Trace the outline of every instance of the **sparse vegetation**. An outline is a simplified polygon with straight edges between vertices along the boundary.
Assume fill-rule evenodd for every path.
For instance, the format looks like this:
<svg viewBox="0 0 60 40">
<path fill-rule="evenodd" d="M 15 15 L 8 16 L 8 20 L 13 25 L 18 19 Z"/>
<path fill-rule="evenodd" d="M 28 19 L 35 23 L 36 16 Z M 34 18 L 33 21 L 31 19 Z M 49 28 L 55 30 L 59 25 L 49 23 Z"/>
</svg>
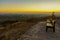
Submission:
<svg viewBox="0 0 60 40">
<path fill-rule="evenodd" d="M 0 36 L 1 34 L 0 39 L 3 40 L 16 40 L 18 38 L 28 30 L 34 25 L 41 20 L 38 18 L 32 17 L 34 18 L 30 17 L 24 17 L 22 18 L 23 17 L 16 19 L 18 18 L 12 18 L 8 19 L 10 18 L 6 19 L 6 17 L 4 20 L 2 19 L 1 18 L 0 25 L 3 23 L 5 23 L 5 25 L 4 26 L 0 26 Z M 13 21 L 13 19 L 14 19 L 14 20 Z"/>
<path fill-rule="evenodd" d="M 0 40 L 16 40 L 18 38 L 28 30 L 34 25 L 37 23 L 41 21 L 44 21 L 48 18 L 50 17 L 18 17 L 20 18 L 12 17 L 5 17 L 7 18 L 0 19 L 0 35 Z M 1 25 L 2 24 L 5 23 L 4 27 L 3 25 Z"/>
</svg>

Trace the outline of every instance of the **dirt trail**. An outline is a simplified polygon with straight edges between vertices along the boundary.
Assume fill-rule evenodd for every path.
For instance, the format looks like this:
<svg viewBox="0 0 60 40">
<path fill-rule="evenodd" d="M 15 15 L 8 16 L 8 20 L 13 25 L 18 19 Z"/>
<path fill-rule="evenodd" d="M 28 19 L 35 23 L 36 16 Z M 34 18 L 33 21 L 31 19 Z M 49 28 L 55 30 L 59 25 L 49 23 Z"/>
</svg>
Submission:
<svg viewBox="0 0 60 40">
<path fill-rule="evenodd" d="M 56 23 L 55 29 L 56 28 L 55 30 L 57 31 L 55 32 L 56 33 L 52 32 L 51 28 L 48 32 L 45 31 L 45 27 L 46 23 L 45 22 L 41 22 L 35 25 L 29 30 L 18 39 L 16 40 L 60 40 L 60 29 Z"/>
</svg>

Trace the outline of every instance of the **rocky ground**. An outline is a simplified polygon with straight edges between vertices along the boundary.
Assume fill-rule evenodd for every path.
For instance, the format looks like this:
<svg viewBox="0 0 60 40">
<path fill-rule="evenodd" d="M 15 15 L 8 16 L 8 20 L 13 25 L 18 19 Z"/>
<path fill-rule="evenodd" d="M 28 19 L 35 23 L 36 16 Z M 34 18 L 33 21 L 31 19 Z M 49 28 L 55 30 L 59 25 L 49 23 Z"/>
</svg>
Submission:
<svg viewBox="0 0 60 40">
<path fill-rule="evenodd" d="M 20 37 L 16 40 L 60 40 L 60 28 L 58 24 L 56 22 L 55 29 L 57 31 L 53 32 L 52 33 L 52 29 L 49 29 L 47 33 L 45 28 L 46 26 L 46 22 L 39 22 L 39 23 L 33 26 L 31 26 L 33 27 L 24 34 L 20 36 L 22 37 Z"/>
</svg>

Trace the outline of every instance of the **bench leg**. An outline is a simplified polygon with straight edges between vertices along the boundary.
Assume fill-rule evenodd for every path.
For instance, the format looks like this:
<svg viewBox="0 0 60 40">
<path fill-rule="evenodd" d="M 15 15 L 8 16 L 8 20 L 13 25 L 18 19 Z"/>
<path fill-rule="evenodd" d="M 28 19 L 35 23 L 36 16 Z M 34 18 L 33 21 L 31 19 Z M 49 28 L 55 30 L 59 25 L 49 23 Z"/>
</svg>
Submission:
<svg viewBox="0 0 60 40">
<path fill-rule="evenodd" d="M 48 26 L 46 26 L 46 33 L 48 29 Z"/>
<path fill-rule="evenodd" d="M 53 27 L 53 32 L 55 32 L 55 27 Z"/>
<path fill-rule="evenodd" d="M 49 26 L 46 26 L 46 33 L 48 30 Z M 55 32 L 55 27 L 50 28 L 54 30 L 52 31 Z"/>
</svg>

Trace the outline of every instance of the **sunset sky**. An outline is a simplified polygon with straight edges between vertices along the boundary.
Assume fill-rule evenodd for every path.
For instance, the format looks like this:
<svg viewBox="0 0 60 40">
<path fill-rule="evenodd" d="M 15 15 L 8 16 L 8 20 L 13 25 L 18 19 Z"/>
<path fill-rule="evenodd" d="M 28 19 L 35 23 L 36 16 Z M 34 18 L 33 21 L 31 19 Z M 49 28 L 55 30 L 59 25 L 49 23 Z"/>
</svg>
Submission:
<svg viewBox="0 0 60 40">
<path fill-rule="evenodd" d="M 52 11 L 56 12 L 60 12 L 60 0 L 0 0 L 0 12 L 54 12 Z"/>
</svg>

